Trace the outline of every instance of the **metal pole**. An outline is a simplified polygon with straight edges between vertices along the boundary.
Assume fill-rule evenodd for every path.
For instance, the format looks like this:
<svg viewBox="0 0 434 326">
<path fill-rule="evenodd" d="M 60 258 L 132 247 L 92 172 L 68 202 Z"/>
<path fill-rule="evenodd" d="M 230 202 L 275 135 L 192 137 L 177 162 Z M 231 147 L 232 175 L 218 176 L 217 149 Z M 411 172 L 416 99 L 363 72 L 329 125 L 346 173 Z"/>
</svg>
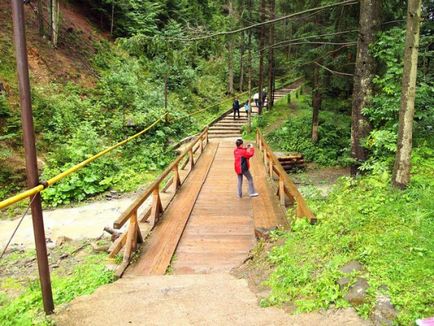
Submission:
<svg viewBox="0 0 434 326">
<path fill-rule="evenodd" d="M 39 184 L 35 142 L 32 113 L 30 87 L 27 52 L 25 34 L 24 15 L 23 0 L 11 0 L 13 19 L 14 38 L 16 57 L 20 99 L 23 134 L 23 139 L 25 151 L 27 182 L 28 187 L 31 188 Z M 44 227 L 40 194 L 36 194 L 31 206 L 34 235 L 40 281 L 44 308 L 46 314 L 51 314 L 54 309 L 51 286 Z"/>
</svg>

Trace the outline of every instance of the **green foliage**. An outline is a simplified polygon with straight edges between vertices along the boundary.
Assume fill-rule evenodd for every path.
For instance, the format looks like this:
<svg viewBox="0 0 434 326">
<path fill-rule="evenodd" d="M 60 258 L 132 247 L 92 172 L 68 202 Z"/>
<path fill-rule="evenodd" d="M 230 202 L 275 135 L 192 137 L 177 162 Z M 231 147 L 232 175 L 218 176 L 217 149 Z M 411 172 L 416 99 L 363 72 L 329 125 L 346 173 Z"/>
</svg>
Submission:
<svg viewBox="0 0 434 326">
<path fill-rule="evenodd" d="M 272 289 L 271 295 L 263 301 L 262 305 L 279 304 L 290 301 L 296 305 L 297 311 L 311 311 L 324 308 L 349 306 L 343 298 L 349 288 L 340 289 L 336 282 L 343 275 L 340 271 L 341 267 L 351 260 L 359 260 L 367 269 L 366 277 L 370 286 L 367 302 L 355 309 L 366 318 L 373 307 L 377 293 L 382 291 L 383 285 L 387 286 L 392 302 L 399 312 L 397 322 L 401 325 L 410 325 L 418 318 L 429 317 L 434 313 L 432 297 L 434 283 L 429 281 L 434 278 L 434 203 L 431 198 L 434 188 L 434 179 L 432 173 L 434 165 L 434 155 L 431 149 L 417 149 L 413 157 L 413 179 L 410 187 L 404 191 L 395 190 L 390 188 L 390 175 L 386 172 L 357 179 L 342 178 L 327 199 L 309 199 L 309 204 L 320 221 L 315 227 L 302 220 L 296 220 L 290 233 L 285 234 L 286 243 L 272 250 L 269 258 L 277 266 L 267 283 Z M 351 278 L 352 284 L 358 275 L 354 274 Z"/>
<path fill-rule="evenodd" d="M 103 254 L 87 256 L 84 262 L 76 267 L 71 276 L 60 276 L 55 273 L 52 274 L 52 284 L 54 301 L 55 305 L 58 305 L 69 302 L 78 296 L 91 294 L 97 287 L 114 281 L 114 274 L 105 267 L 104 262 L 107 255 Z M 15 299 L 10 299 L 2 292 L 0 292 L 0 320 L 2 320 L 2 325 L 51 325 L 52 321 L 44 316 L 42 309 L 42 301 L 40 287 L 38 281 L 33 281 L 27 285 L 23 293 Z"/>
<path fill-rule="evenodd" d="M 332 112 L 324 111 L 320 113 L 319 134 L 319 140 L 315 145 L 311 140 L 311 112 L 305 109 L 308 98 L 304 96 L 300 99 L 301 105 L 296 109 L 300 112 L 295 116 L 288 119 L 283 126 L 270 133 L 267 138 L 271 145 L 276 151 L 295 152 L 299 152 L 303 154 L 306 160 L 315 162 L 321 165 L 329 166 L 334 165 L 345 165 L 349 162 L 350 120 L 348 116 Z M 258 126 L 261 124 L 259 119 Z"/>
</svg>

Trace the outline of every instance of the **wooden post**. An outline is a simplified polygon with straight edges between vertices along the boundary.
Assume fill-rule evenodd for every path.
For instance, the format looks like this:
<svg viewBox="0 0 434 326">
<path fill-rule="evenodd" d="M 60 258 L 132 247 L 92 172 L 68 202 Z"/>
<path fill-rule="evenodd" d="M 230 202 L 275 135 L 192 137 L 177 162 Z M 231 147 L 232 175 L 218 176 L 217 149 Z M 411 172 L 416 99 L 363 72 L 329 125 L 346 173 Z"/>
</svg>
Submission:
<svg viewBox="0 0 434 326">
<path fill-rule="evenodd" d="M 203 136 L 201 136 L 200 139 L 200 152 L 202 155 L 203 151 Z"/>
<path fill-rule="evenodd" d="M 194 166 L 194 159 L 193 150 L 192 147 L 189 151 L 189 156 L 190 166 L 190 170 L 192 170 Z"/>
<path fill-rule="evenodd" d="M 272 179 L 273 176 L 273 162 L 270 158 L 269 163 L 269 174 Z"/>
<path fill-rule="evenodd" d="M 282 176 L 280 176 L 279 179 L 279 192 L 280 204 L 284 206 L 285 206 L 285 199 L 284 182 Z"/>
<path fill-rule="evenodd" d="M 150 216 L 153 221 L 153 225 L 155 225 L 158 221 L 162 212 L 162 205 L 159 192 L 159 186 L 155 186 L 157 187 L 153 190 L 153 199 L 151 212 L 151 216 Z"/>
<path fill-rule="evenodd" d="M 179 173 L 178 164 L 176 164 L 173 170 L 174 174 L 173 181 L 174 187 L 174 191 L 176 194 L 176 191 L 180 188 L 181 184 Z"/>
</svg>

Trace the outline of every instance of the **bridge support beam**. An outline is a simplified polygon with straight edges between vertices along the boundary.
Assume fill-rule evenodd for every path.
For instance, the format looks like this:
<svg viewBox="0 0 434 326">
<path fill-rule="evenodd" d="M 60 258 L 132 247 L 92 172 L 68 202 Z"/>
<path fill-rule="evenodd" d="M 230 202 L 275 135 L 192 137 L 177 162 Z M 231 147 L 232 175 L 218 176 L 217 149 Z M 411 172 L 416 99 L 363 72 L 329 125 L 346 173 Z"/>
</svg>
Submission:
<svg viewBox="0 0 434 326">
<path fill-rule="evenodd" d="M 27 182 L 28 187 L 32 188 L 39 185 L 35 140 L 33 123 L 31 99 L 28 63 L 25 34 L 24 15 L 23 1 L 19 0 L 11 0 L 13 24 L 15 49 L 16 57 L 21 110 L 21 118 L 23 130 L 23 139 L 25 151 Z M 53 313 L 54 307 L 51 284 L 47 253 L 45 234 L 40 194 L 38 192 L 31 201 L 31 209 L 36 251 L 43 303 L 45 313 L 49 314 Z"/>
</svg>

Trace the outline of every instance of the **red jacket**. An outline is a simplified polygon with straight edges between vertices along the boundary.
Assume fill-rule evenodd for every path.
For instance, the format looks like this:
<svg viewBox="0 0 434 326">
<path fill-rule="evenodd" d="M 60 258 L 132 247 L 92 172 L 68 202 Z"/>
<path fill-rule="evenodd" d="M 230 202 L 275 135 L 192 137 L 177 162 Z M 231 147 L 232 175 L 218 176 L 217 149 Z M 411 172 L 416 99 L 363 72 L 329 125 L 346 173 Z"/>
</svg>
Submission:
<svg viewBox="0 0 434 326">
<path fill-rule="evenodd" d="M 240 146 L 240 147 L 234 149 L 234 157 L 235 161 L 234 162 L 235 172 L 238 174 L 242 174 L 243 171 L 247 171 L 250 167 L 249 160 L 254 154 L 254 148 L 252 147 L 248 149 Z"/>
</svg>

